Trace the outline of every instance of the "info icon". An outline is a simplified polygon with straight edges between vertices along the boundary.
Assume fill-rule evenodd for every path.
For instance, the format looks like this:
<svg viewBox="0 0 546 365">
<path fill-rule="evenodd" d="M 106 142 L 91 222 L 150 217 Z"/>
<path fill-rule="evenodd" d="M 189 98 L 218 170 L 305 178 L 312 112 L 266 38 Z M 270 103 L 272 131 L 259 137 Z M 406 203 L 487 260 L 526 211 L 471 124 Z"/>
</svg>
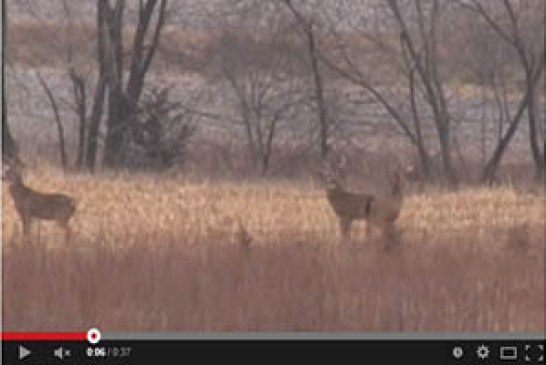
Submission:
<svg viewBox="0 0 546 365">
<path fill-rule="evenodd" d="M 453 357 L 456 359 L 460 359 L 464 356 L 464 352 L 462 347 L 458 346 L 457 346 L 453 348 L 452 353 Z"/>
</svg>

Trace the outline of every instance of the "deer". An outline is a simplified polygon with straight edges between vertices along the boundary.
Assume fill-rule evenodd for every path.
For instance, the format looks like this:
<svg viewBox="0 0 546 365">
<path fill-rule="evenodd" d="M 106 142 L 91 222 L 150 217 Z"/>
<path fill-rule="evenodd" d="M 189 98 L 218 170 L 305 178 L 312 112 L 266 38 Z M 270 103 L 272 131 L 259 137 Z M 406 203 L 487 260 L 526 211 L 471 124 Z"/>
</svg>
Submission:
<svg viewBox="0 0 546 365">
<path fill-rule="evenodd" d="M 341 184 L 338 176 L 333 174 L 330 169 L 323 172 L 326 184 L 325 188 L 326 192 L 326 198 L 337 217 L 339 222 L 339 230 L 343 238 L 350 238 L 351 225 L 354 220 L 366 220 L 366 238 L 371 235 L 372 227 L 379 228 L 384 236 L 389 239 L 389 243 L 395 243 L 396 239 L 396 230 L 395 223 L 399 217 L 403 201 L 403 194 L 401 176 L 399 168 L 394 173 L 390 190 L 388 195 L 384 196 L 368 193 L 357 193 L 346 190 Z"/>
<path fill-rule="evenodd" d="M 69 226 L 69 222 L 76 209 L 76 201 L 71 197 L 63 194 L 39 192 L 25 185 L 18 167 L 12 163 L 6 163 L 7 168 L 3 169 L 2 180 L 9 184 L 9 192 L 12 198 L 15 208 L 21 221 L 23 237 L 29 238 L 31 230 L 31 224 L 33 219 L 54 221 L 65 231 L 65 241 L 69 241 L 71 232 Z"/>
</svg>

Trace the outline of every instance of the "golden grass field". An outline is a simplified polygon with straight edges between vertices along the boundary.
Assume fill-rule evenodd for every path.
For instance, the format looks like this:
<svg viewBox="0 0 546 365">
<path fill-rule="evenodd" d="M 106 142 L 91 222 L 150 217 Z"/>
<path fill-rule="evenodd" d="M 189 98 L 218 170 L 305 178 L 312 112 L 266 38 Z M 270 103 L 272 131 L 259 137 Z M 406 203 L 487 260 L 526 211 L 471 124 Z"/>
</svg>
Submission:
<svg viewBox="0 0 546 365">
<path fill-rule="evenodd" d="M 77 242 L 93 241 L 98 238 L 108 244 L 121 245 L 128 237 L 145 235 L 175 237 L 183 244 L 207 238 L 216 243 L 230 243 L 239 230 L 239 219 L 258 244 L 288 235 L 294 239 L 319 237 L 335 244 L 338 239 L 337 222 L 319 185 L 311 183 L 269 182 L 242 183 L 230 182 L 188 182 L 181 179 L 141 175 L 133 176 L 70 175 L 65 177 L 52 169 L 29 174 L 26 178 L 29 186 L 41 191 L 64 192 L 76 198 L 78 208 L 72 224 Z M 495 189 L 477 188 L 454 192 L 434 192 L 406 197 L 398 227 L 409 236 L 437 232 L 463 234 L 471 230 L 480 234 L 526 228 L 535 233 L 543 231 L 545 217 L 544 196 L 520 193 L 508 187 Z M 19 220 L 13 209 L 11 198 L 5 189 L 2 227 L 6 241 L 20 234 Z M 55 225 L 41 223 L 39 230 L 46 245 L 65 245 L 58 241 L 62 236 Z M 353 236 L 357 238 L 364 233 L 363 224 L 356 223 Z"/>
<path fill-rule="evenodd" d="M 210 182 L 140 174 L 102 175 L 69 174 L 65 176 L 51 168 L 29 172 L 24 179 L 36 190 L 64 192 L 78 199 L 78 209 L 72 222 L 73 234 L 71 242 L 64 242 L 61 230 L 51 223 L 34 224 L 32 242 L 23 242 L 9 192 L 3 187 L 4 291 L 4 326 L 8 329 L 81 329 L 93 324 L 107 330 L 246 331 L 458 331 L 544 331 L 544 240 L 545 218 L 544 195 L 519 192 L 509 187 L 463 189 L 456 192 L 428 192 L 406 196 L 398 225 L 402 238 L 399 246 L 389 252 L 380 238 L 364 238 L 364 223 L 355 224 L 351 242 L 341 241 L 334 216 L 318 183 L 306 182 Z M 252 239 L 250 250 L 241 250 L 242 232 Z M 40 302 L 31 299 L 38 294 Z"/>
</svg>

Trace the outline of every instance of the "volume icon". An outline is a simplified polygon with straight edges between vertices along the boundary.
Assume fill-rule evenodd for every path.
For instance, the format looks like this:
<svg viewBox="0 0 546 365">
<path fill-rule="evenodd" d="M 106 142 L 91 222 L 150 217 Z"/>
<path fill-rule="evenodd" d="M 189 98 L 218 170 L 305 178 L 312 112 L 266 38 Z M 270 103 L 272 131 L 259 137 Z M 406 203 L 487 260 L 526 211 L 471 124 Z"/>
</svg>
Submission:
<svg viewBox="0 0 546 365">
<path fill-rule="evenodd" d="M 54 350 L 54 356 L 60 359 L 60 360 L 64 360 L 63 359 L 66 354 L 67 356 L 69 352 L 65 352 L 65 351 L 62 346 Z"/>
<path fill-rule="evenodd" d="M 53 356 L 54 354 L 56 358 L 57 357 L 62 360 L 63 358 L 63 350 L 62 346 L 60 347 L 54 351 L 53 352 Z"/>
</svg>

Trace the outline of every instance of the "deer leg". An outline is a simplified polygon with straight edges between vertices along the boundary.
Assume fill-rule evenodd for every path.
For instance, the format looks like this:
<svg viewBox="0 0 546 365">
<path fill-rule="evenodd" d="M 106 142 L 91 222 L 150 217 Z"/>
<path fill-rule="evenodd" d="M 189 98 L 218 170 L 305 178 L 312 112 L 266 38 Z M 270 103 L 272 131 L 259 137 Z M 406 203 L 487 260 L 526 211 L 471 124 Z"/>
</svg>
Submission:
<svg viewBox="0 0 546 365">
<path fill-rule="evenodd" d="M 22 229 L 23 236 L 24 236 L 28 238 L 30 234 L 31 230 L 31 218 L 28 216 L 24 215 L 22 217 L 21 215 Z"/>
<path fill-rule="evenodd" d="M 372 226 L 371 228 L 372 224 L 371 221 L 367 220 L 366 223 L 366 227 L 365 234 L 366 238 L 369 238 L 371 236 L 372 230 Z"/>
<path fill-rule="evenodd" d="M 353 220 L 345 218 L 341 218 L 339 219 L 340 231 L 343 238 L 350 238 L 350 228 L 352 221 Z"/>
<path fill-rule="evenodd" d="M 67 220 L 63 220 L 63 221 L 58 222 L 59 226 L 63 229 L 64 229 L 65 238 L 65 242 L 69 242 L 71 237 L 71 230 Z"/>
<path fill-rule="evenodd" d="M 71 230 L 69 226 L 67 225 L 65 228 L 65 242 L 70 242 L 71 236 Z"/>
<path fill-rule="evenodd" d="M 390 249 L 394 247 L 398 244 L 398 235 L 396 229 L 396 228 L 393 222 L 389 222 L 385 225 L 384 230 L 384 237 L 387 242 L 387 249 Z"/>
</svg>

